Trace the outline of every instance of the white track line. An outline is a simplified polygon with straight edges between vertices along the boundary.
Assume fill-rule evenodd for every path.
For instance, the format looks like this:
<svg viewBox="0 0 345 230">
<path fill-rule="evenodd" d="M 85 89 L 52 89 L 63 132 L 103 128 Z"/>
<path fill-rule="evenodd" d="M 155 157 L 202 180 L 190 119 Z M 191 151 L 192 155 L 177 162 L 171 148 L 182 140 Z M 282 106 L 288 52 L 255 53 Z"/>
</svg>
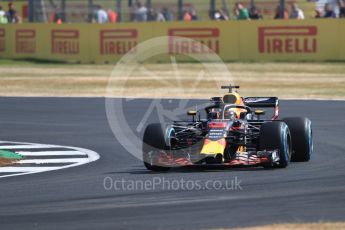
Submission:
<svg viewBox="0 0 345 230">
<path fill-rule="evenodd" d="M 4 146 L 0 146 L 0 149 L 30 149 L 45 148 L 51 148 L 51 146 L 47 145 L 36 144 L 32 145 L 12 145 Z"/>
<path fill-rule="evenodd" d="M 76 155 L 85 156 L 88 154 L 78 151 L 45 151 L 35 152 L 21 151 L 17 151 L 15 152 L 23 156 L 71 156 Z"/>
<path fill-rule="evenodd" d="M 65 158 L 63 159 L 36 159 L 20 160 L 17 162 L 15 163 L 24 164 L 41 164 L 58 163 L 85 163 L 91 161 L 87 158 Z"/>
<path fill-rule="evenodd" d="M 17 145 L 1 146 L 0 145 L 0 149 L 18 149 L 27 149 L 27 151 L 15 151 L 24 156 L 47 156 L 47 158 L 51 157 L 52 159 L 25 159 L 18 161 L 19 165 L 18 167 L 12 166 L 6 166 L 0 167 L 0 173 L 13 173 L 6 175 L 1 175 L 0 178 L 17 176 L 30 174 L 41 173 L 41 172 L 59 170 L 74 167 L 89 163 L 97 160 L 100 158 L 99 154 L 91 150 L 75 147 L 68 146 L 54 145 L 32 143 L 22 142 L 0 141 L 0 143 L 9 143 Z M 63 148 L 67 151 L 48 151 L 30 152 L 30 149 L 37 149 L 40 148 Z M 61 166 L 51 167 L 39 166 L 45 163 L 67 163 L 67 165 Z M 24 163 L 33 163 L 37 165 L 36 167 L 21 167 L 19 166 Z M 74 158 L 67 158 L 54 159 L 57 156 L 77 156 Z M 78 158 L 78 156 L 86 156 L 88 157 Z"/>
<path fill-rule="evenodd" d="M 60 167 L 1 167 L 0 169 L 0 173 L 20 173 L 18 172 L 27 173 L 32 173 L 46 171 L 56 170 L 62 168 Z"/>
</svg>

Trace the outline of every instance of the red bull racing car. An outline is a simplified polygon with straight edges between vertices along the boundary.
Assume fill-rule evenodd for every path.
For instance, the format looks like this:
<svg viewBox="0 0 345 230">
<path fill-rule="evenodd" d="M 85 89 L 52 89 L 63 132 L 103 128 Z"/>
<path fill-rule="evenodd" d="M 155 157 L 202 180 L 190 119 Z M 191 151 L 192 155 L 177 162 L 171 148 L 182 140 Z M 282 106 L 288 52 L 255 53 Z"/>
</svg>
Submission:
<svg viewBox="0 0 345 230">
<path fill-rule="evenodd" d="M 277 97 L 250 97 L 242 98 L 236 91 L 240 86 L 221 86 L 229 92 L 222 97 L 215 97 L 211 99 L 211 104 L 205 108 L 206 118 L 202 119 L 200 115 L 201 111 L 186 111 L 191 118 L 189 121 L 175 121 L 168 125 L 164 126 L 158 123 L 150 124 L 146 127 L 143 138 L 143 161 L 147 169 L 154 171 L 166 171 L 173 167 L 200 165 L 245 166 L 262 166 L 266 168 L 286 168 L 290 161 L 309 161 L 313 151 L 312 127 L 310 119 L 303 117 L 291 117 L 278 120 L 279 110 L 279 102 Z M 272 108 L 274 115 L 270 118 L 263 118 L 265 114 L 264 108 Z"/>
</svg>

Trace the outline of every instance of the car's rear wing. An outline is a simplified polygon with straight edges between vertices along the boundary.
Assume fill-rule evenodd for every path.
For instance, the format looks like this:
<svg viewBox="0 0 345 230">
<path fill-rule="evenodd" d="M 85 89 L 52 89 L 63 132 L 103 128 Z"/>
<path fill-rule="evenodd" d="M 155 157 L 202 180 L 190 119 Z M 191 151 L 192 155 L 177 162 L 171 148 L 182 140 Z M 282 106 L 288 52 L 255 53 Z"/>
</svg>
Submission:
<svg viewBox="0 0 345 230">
<path fill-rule="evenodd" d="M 272 117 L 272 120 L 274 120 L 278 118 L 279 114 L 279 101 L 277 97 L 247 97 L 243 99 L 244 104 L 249 107 L 258 108 L 274 108 L 274 113 Z"/>
</svg>

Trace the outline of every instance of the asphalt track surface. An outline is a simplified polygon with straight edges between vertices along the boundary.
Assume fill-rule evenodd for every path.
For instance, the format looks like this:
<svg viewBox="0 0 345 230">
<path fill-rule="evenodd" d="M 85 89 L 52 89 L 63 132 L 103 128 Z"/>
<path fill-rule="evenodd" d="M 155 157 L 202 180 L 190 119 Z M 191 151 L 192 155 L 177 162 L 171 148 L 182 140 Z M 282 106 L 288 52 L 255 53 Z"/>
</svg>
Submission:
<svg viewBox="0 0 345 230">
<path fill-rule="evenodd" d="M 296 115 L 307 116 L 313 121 L 314 135 L 314 152 L 312 160 L 307 163 L 291 163 L 287 169 L 271 170 L 264 170 L 260 168 L 248 168 L 225 170 L 173 170 L 167 173 L 152 173 L 147 171 L 139 160 L 130 155 L 115 139 L 108 125 L 105 113 L 104 98 L 0 98 L 0 140 L 17 141 L 74 146 L 90 149 L 99 153 L 101 157 L 98 161 L 78 167 L 62 170 L 0 179 L 0 229 L 187 229 L 250 226 L 273 223 L 328 221 L 345 221 L 345 144 L 344 140 L 345 116 L 345 102 L 329 101 L 281 101 L 282 117 Z M 226 180 L 239 180 L 242 190 L 220 189 L 211 188 L 199 190 L 178 189 L 168 190 L 162 186 L 149 190 L 104 189 L 104 180 L 107 176 L 114 180 L 152 181 L 154 177 L 172 182 L 173 180 L 198 181 L 203 185 L 208 181 L 220 180 L 224 184 Z M 130 119 L 140 118 L 148 103 L 144 100 L 132 103 L 128 110 Z"/>
</svg>

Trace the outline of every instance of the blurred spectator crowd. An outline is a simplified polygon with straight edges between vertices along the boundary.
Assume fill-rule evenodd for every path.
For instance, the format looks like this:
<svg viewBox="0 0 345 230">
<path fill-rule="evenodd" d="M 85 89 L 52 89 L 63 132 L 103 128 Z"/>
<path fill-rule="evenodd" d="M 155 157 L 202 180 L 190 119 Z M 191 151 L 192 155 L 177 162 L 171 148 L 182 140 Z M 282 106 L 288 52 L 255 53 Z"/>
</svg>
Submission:
<svg viewBox="0 0 345 230">
<path fill-rule="evenodd" d="M 233 15 L 231 18 L 229 13 L 227 9 L 222 8 L 210 13 L 210 18 L 214 20 L 228 20 L 232 19 L 243 20 L 256 20 L 263 19 L 263 16 L 258 8 L 254 4 L 247 8 L 243 6 L 240 2 L 236 2 L 233 11 Z M 345 0 L 337 0 L 339 12 L 337 15 L 332 4 L 326 3 L 323 8 L 319 8 L 315 9 L 314 18 L 345 18 Z M 290 4 L 290 10 L 286 7 L 282 10 L 280 5 L 277 5 L 274 15 L 273 19 L 296 19 L 301 20 L 306 19 L 303 10 L 299 8 L 296 2 Z"/>
<path fill-rule="evenodd" d="M 193 7 L 185 8 L 181 16 L 175 15 L 173 11 L 166 7 L 161 8 L 161 9 L 149 7 L 144 4 L 139 0 L 137 0 L 131 9 L 130 16 L 130 21 L 140 22 L 147 21 L 161 21 L 159 22 L 179 20 L 190 21 L 196 21 L 201 19 Z M 255 6 L 254 4 L 246 8 L 242 3 L 236 1 L 231 14 L 228 9 L 224 8 L 216 9 L 218 10 L 209 11 L 209 19 L 214 20 L 229 20 L 233 19 L 242 20 L 258 20 L 264 18 L 260 9 Z M 295 19 L 302 20 L 306 18 L 303 11 L 295 2 L 290 4 L 282 10 L 280 4 L 276 7 L 273 18 L 276 19 Z M 314 18 L 345 18 L 345 0 L 337 0 L 339 12 L 337 15 L 332 4 L 326 3 L 322 9 L 319 8 L 315 9 L 315 13 Z M 97 18 L 104 18 L 101 20 L 97 20 L 99 23 L 112 22 L 109 18 L 109 9 L 108 12 L 108 20 L 106 20 L 106 13 L 105 11 Z"/>
<path fill-rule="evenodd" d="M 251 3 L 246 6 L 240 2 L 236 2 L 231 10 L 227 9 L 227 7 L 222 7 L 218 9 L 209 10 L 207 18 L 201 18 L 191 4 L 182 7 L 182 11 L 177 11 L 167 6 L 152 7 L 143 3 L 143 0 L 133 0 L 133 4 L 129 7 L 129 21 L 136 22 L 156 21 L 159 22 L 180 20 L 187 21 L 210 20 L 226 21 L 227 20 L 259 20 L 264 18 L 261 9 L 255 5 L 255 1 L 251 1 Z M 105 9 L 100 5 L 93 5 L 92 11 L 85 20 L 89 22 L 102 24 L 109 23 L 116 23 L 121 21 L 120 12 L 114 9 Z M 345 0 L 335 0 L 337 10 L 335 11 L 335 5 L 326 2 L 321 8 L 316 8 L 315 11 L 314 18 L 345 18 Z M 296 19 L 301 20 L 305 19 L 305 12 L 300 8 L 296 2 L 290 2 L 285 5 L 284 9 L 279 5 L 277 5 L 272 15 L 274 19 Z M 6 10 L 0 4 L 0 24 L 15 23 L 21 23 L 22 19 L 18 14 L 12 2 L 9 2 Z M 53 5 L 52 10 L 49 14 L 47 21 L 51 23 L 65 23 L 66 21 L 64 13 L 58 6 Z"/>
<path fill-rule="evenodd" d="M 8 7 L 7 12 L 0 4 L 0 24 L 15 23 L 21 23 L 22 21 L 22 20 L 21 16 L 19 16 L 12 2 L 10 2 L 9 4 L 8 2 Z"/>
</svg>

